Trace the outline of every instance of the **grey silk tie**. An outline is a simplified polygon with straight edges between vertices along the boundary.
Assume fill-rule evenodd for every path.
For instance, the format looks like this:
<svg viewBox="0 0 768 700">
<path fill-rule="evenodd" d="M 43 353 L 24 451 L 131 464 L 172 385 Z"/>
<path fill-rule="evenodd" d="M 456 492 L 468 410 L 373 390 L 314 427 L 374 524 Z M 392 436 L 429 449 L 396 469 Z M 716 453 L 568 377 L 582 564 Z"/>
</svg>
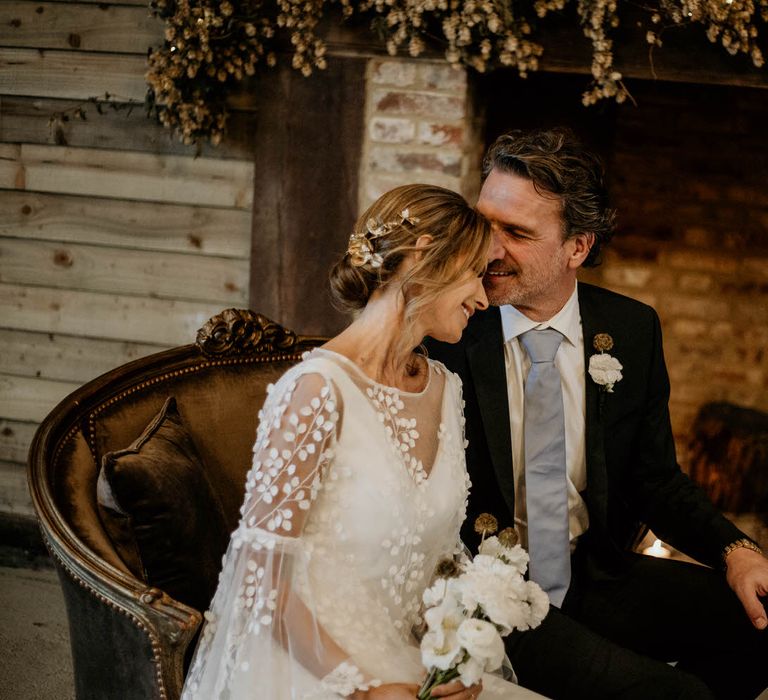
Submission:
<svg viewBox="0 0 768 700">
<path fill-rule="evenodd" d="M 524 440 L 527 519 L 530 562 L 530 578 L 535 581 L 549 594 L 551 603 L 560 608 L 570 583 L 570 550 L 566 472 L 564 414 L 560 372 L 553 362 L 564 335 L 554 329 L 528 331 L 519 337 L 531 360 L 531 368 L 525 384 L 524 401 Z"/>
</svg>

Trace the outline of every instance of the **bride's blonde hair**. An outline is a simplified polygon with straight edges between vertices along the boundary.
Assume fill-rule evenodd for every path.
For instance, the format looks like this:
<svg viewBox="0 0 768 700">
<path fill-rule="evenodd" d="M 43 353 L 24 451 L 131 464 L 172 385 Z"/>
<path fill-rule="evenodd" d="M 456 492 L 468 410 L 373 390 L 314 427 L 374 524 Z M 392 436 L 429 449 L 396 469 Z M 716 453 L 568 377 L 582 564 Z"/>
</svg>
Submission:
<svg viewBox="0 0 768 700">
<path fill-rule="evenodd" d="M 341 309 L 353 313 L 364 308 L 374 291 L 396 280 L 405 300 L 404 321 L 408 329 L 421 310 L 435 300 L 446 287 L 459 279 L 469 270 L 479 275 L 485 270 L 491 237 L 490 224 L 457 193 L 438 186 L 421 184 L 399 186 L 378 198 L 360 217 L 354 227 L 348 251 L 333 267 L 330 274 L 331 291 L 336 305 Z M 400 274 L 402 263 L 410 254 L 414 263 L 404 274 Z M 371 234 L 383 225 L 386 231 L 378 235 Z M 417 247 L 416 242 L 423 236 L 430 237 Z M 360 256 L 361 241 L 366 255 Z"/>
</svg>

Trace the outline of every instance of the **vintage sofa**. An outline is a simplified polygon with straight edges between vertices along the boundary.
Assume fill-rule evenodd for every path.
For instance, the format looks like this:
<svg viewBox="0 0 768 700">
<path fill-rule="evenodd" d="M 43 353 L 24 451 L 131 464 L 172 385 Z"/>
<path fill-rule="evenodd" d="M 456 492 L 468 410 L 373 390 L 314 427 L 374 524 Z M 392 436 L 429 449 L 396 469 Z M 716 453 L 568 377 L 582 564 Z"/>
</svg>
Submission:
<svg viewBox="0 0 768 700">
<path fill-rule="evenodd" d="M 302 337 L 251 311 L 228 309 L 209 320 L 199 332 L 195 343 L 136 360 L 91 381 L 63 400 L 41 424 L 30 450 L 28 472 L 30 490 L 44 539 L 57 567 L 66 602 L 78 699 L 121 700 L 177 699 L 180 693 L 185 667 L 202 620 L 203 603 L 192 606 L 189 600 L 209 600 L 229 533 L 236 526 L 260 408 L 268 386 L 322 338 Z M 190 583 L 204 573 L 203 589 L 191 594 Z M 182 573 L 167 570 L 180 564 Z M 103 476 L 110 467 L 112 482 Z M 168 439 L 173 457 L 167 458 Z"/>
</svg>

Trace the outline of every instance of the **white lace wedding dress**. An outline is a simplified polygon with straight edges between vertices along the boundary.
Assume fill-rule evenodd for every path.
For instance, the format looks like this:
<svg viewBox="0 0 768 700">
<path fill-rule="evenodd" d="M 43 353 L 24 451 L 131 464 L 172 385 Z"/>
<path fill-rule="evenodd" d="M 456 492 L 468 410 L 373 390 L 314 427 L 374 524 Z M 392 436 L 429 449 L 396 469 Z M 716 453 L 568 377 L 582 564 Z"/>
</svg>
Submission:
<svg viewBox="0 0 768 700">
<path fill-rule="evenodd" d="M 421 682 L 425 673 L 412 629 L 420 620 L 421 597 L 439 559 L 456 551 L 469 485 L 464 462 L 463 414 L 460 381 L 440 364 L 430 360 L 428 385 L 419 393 L 404 392 L 372 382 L 348 358 L 319 348 L 281 378 L 271 390 L 262 412 L 239 525 L 232 536 L 217 589 L 182 695 L 185 700 L 297 700 L 301 698 L 336 699 L 375 682 Z M 481 698 L 531 698 L 539 696 L 496 677 L 486 677 Z"/>
</svg>

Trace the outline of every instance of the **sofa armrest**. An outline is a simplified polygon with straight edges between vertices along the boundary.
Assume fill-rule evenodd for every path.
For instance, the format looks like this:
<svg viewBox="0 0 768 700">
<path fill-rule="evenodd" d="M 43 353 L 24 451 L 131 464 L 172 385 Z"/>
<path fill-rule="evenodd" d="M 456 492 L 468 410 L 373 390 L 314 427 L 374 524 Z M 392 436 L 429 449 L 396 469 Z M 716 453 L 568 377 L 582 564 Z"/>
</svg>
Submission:
<svg viewBox="0 0 768 700">
<path fill-rule="evenodd" d="M 55 544 L 46 539 L 58 571 L 67 607 L 77 700 L 177 700 L 180 695 L 184 677 L 185 656 L 203 619 L 199 612 L 174 600 L 158 589 L 148 588 L 146 584 L 107 565 L 100 565 L 97 573 L 90 567 L 81 566 L 80 557 L 72 559 Z"/>
</svg>

